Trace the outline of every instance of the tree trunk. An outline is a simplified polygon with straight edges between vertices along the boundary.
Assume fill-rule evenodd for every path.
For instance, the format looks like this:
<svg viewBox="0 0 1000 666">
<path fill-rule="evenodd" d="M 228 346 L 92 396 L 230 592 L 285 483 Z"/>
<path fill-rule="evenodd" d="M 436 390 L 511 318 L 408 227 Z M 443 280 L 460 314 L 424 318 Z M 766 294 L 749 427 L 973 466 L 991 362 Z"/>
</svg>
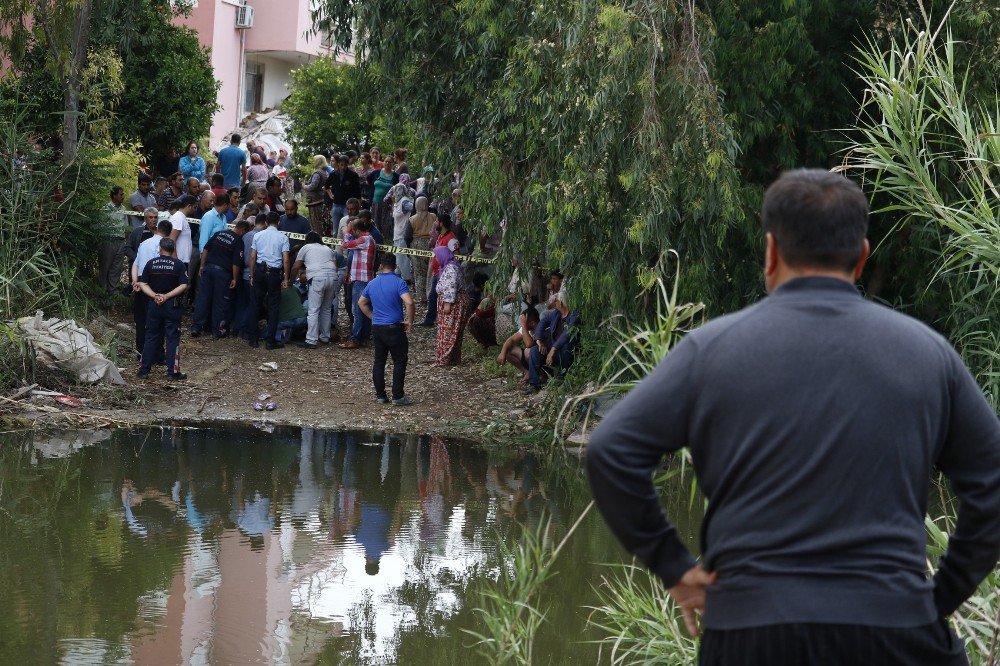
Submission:
<svg viewBox="0 0 1000 666">
<path fill-rule="evenodd" d="M 93 0 L 80 0 L 74 9 L 69 50 L 69 59 L 64 88 L 64 103 L 62 128 L 63 164 L 68 165 L 75 159 L 78 149 L 78 127 L 80 92 L 82 81 L 82 73 L 86 55 L 90 24 L 90 18 Z"/>
</svg>

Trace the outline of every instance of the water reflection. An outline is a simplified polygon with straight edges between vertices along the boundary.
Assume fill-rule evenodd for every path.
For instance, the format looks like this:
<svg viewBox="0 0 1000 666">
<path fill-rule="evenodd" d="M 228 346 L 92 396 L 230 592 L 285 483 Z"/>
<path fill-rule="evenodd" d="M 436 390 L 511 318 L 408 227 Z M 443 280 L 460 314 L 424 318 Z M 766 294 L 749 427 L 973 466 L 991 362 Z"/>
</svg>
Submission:
<svg viewBox="0 0 1000 666">
<path fill-rule="evenodd" d="M 532 525 L 545 513 L 558 525 L 575 518 L 587 499 L 577 470 L 555 474 L 524 454 L 500 457 L 437 438 L 279 428 L 274 432 L 170 429 L 118 434 L 92 448 L 44 444 L 32 450 L 12 442 L 0 450 L 4 493 L 0 525 L 0 654 L 5 660 L 49 650 L 46 662 L 165 664 L 252 663 L 466 663 L 470 640 L 460 629 L 477 627 L 468 590 L 484 577 L 496 578 L 503 564 L 501 542 L 518 539 L 521 523 Z M 546 640 L 551 654 L 593 660 L 592 647 L 576 643 L 598 574 L 593 563 L 618 560 L 618 552 L 600 522 L 588 521 L 572 546 L 570 571 L 553 588 L 552 633 Z"/>
</svg>

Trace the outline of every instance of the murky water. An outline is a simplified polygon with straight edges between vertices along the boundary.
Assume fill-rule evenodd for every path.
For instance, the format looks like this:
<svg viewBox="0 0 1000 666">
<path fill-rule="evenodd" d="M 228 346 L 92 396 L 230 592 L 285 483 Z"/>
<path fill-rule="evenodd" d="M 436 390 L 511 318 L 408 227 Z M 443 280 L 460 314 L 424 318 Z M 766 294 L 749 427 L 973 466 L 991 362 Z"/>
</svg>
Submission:
<svg viewBox="0 0 1000 666">
<path fill-rule="evenodd" d="M 561 457 L 555 464 L 524 455 L 499 453 L 437 438 L 283 428 L 273 431 L 181 428 L 133 432 L 0 436 L 0 663 L 143 664 L 343 663 L 348 664 L 477 664 L 473 639 L 464 630 L 482 630 L 476 611 L 484 581 L 496 578 L 505 562 L 504 548 L 544 517 L 551 517 L 556 531 L 563 534 L 590 500 L 577 463 Z M 559 558 L 558 574 L 541 592 L 548 617 L 534 645 L 538 663 L 597 663 L 599 653 L 586 620 L 606 563 L 623 562 L 623 554 L 595 513 L 586 519 Z M 684 492 L 667 507 L 695 547 L 697 519 Z"/>
</svg>

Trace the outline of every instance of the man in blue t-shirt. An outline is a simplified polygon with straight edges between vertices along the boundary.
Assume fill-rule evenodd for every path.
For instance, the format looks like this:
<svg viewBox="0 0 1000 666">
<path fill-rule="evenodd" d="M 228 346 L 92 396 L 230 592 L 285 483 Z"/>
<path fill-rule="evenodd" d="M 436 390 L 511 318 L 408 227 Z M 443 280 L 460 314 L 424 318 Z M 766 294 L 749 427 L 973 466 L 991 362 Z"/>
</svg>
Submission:
<svg viewBox="0 0 1000 666">
<path fill-rule="evenodd" d="M 239 146 L 241 139 L 240 134 L 233 134 L 231 138 L 231 145 L 219 151 L 218 156 L 219 169 L 223 176 L 225 189 L 241 188 L 246 179 L 246 168 L 247 154 Z"/>
<path fill-rule="evenodd" d="M 384 254 L 381 259 L 378 274 L 365 288 L 358 300 L 359 309 L 372 320 L 372 335 L 374 350 L 373 380 L 377 403 L 387 404 L 389 400 L 385 388 L 385 365 L 389 354 L 393 359 L 392 404 L 403 406 L 412 404 L 412 400 L 404 393 L 405 374 L 408 357 L 408 341 L 407 334 L 411 328 L 414 316 L 414 304 L 406 282 L 395 274 L 396 258 L 394 254 Z"/>
</svg>

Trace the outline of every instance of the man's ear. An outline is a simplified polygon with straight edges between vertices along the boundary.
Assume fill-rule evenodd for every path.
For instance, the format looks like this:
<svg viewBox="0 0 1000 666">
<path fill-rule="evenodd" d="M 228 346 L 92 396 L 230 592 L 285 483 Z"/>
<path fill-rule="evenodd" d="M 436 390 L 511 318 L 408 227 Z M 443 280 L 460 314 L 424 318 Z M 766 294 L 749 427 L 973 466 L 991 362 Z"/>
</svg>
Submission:
<svg viewBox="0 0 1000 666">
<path fill-rule="evenodd" d="M 765 276 L 771 276 L 777 271 L 779 258 L 776 240 L 774 236 L 771 232 L 767 232 L 765 236 L 765 247 L 764 270 Z"/>
<path fill-rule="evenodd" d="M 870 244 L 867 238 L 863 242 L 862 251 L 858 261 L 855 266 L 853 272 L 853 278 L 855 282 L 860 278 L 867 261 L 870 256 Z"/>
</svg>

